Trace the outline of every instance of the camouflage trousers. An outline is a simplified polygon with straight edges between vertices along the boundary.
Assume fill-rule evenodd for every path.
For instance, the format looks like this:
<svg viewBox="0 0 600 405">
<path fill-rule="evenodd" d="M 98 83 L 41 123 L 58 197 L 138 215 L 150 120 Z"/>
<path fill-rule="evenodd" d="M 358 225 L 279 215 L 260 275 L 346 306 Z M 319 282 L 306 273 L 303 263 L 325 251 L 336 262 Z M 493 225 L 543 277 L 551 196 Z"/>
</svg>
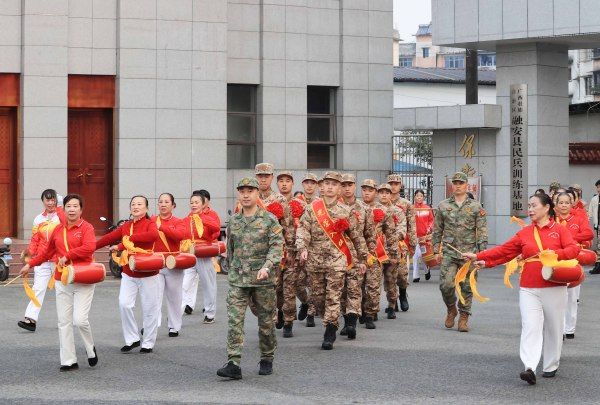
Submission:
<svg viewBox="0 0 600 405">
<path fill-rule="evenodd" d="M 382 270 L 381 265 L 377 263 L 373 266 L 368 268 L 366 272 L 362 277 L 362 314 L 365 316 L 370 316 L 372 317 L 379 312 L 380 308 Z"/>
<path fill-rule="evenodd" d="M 307 290 L 310 284 L 309 285 L 308 277 L 305 265 L 298 265 L 297 269 L 296 288 L 296 295 L 301 303 L 305 304 L 309 302 L 309 295 Z"/>
<path fill-rule="evenodd" d="M 360 316 L 362 312 L 361 304 L 362 300 L 362 288 L 361 288 L 363 276 L 360 272 L 360 270 L 353 266 L 353 267 L 345 272 L 344 283 L 341 299 L 341 310 L 342 314 L 348 314 L 353 313 Z"/>
<path fill-rule="evenodd" d="M 398 264 L 393 264 L 387 263 L 383 265 L 382 274 L 383 272 L 383 283 L 385 292 L 389 307 L 395 307 L 396 303 L 399 294 L 397 285 L 398 271 Z"/>
<path fill-rule="evenodd" d="M 333 266 L 328 267 L 316 266 L 308 266 L 307 270 L 311 281 L 311 300 L 315 309 L 315 315 L 320 315 L 325 327 L 329 322 L 337 327 L 341 309 L 340 301 L 343 288 L 346 269 L 344 265 Z"/>
<path fill-rule="evenodd" d="M 399 259 L 397 279 L 397 286 L 401 289 L 407 289 L 409 284 L 409 279 L 408 281 L 409 273 L 407 262 L 407 253 L 403 253 Z"/>
<path fill-rule="evenodd" d="M 275 307 L 275 291 L 272 286 L 258 287 L 242 287 L 230 286 L 227 297 L 228 330 L 227 343 L 227 347 L 228 361 L 232 361 L 238 365 L 240 364 L 242 349 L 244 341 L 244 324 L 246 309 L 251 300 L 254 304 L 258 319 L 259 335 L 259 346 L 261 353 L 261 359 L 273 360 L 277 345 L 272 314 Z"/>
<path fill-rule="evenodd" d="M 457 304 L 457 298 L 454 285 L 455 276 L 458 270 L 465 262 L 464 260 L 454 259 L 444 254 L 440 268 L 440 284 L 439 286 L 445 305 L 450 306 Z M 465 304 L 464 305 L 458 301 L 458 310 L 463 313 L 471 314 L 472 296 L 472 291 L 468 279 L 470 272 L 467 275 L 467 282 L 461 283 L 461 293 L 465 300 Z"/>
<path fill-rule="evenodd" d="M 288 251 L 287 254 L 287 268 L 280 267 L 276 274 L 277 308 L 283 311 L 285 323 L 292 323 L 296 318 L 296 291 L 299 269 L 296 252 L 292 252 Z"/>
</svg>

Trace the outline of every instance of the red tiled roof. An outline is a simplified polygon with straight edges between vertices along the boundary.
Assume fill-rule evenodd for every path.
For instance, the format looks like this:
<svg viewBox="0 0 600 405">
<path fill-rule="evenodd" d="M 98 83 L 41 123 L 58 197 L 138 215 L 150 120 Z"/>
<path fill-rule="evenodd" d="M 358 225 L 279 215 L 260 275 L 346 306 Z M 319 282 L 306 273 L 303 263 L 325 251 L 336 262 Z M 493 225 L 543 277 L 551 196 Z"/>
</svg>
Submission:
<svg viewBox="0 0 600 405">
<path fill-rule="evenodd" d="M 600 164 L 600 143 L 588 143 L 569 143 L 569 164 Z"/>
</svg>

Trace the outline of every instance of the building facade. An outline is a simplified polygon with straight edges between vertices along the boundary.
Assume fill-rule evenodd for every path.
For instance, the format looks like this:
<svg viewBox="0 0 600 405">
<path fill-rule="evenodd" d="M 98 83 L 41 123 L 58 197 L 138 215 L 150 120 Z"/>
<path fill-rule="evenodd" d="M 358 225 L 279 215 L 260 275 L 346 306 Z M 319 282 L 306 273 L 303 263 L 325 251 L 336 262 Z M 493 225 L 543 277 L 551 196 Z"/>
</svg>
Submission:
<svg viewBox="0 0 600 405">
<path fill-rule="evenodd" d="M 0 233 L 27 237 L 33 218 L 40 210 L 40 191 L 51 186 L 63 194 L 75 191 L 86 197 L 84 216 L 101 228 L 98 217 L 127 218 L 130 197 L 136 194 L 148 195 L 153 213 L 159 193 L 171 191 L 178 203 L 176 214 L 186 214 L 189 195 L 193 189 L 205 188 L 212 193 L 212 203 L 222 216 L 233 205 L 236 179 L 251 172 L 256 161 L 271 161 L 277 169 L 288 169 L 300 176 L 309 169 L 319 172 L 329 167 L 356 172 L 360 178 L 373 177 L 380 180 L 390 170 L 393 103 L 392 40 L 392 0 L 296 0 L 292 1 L 226 0 L 4 0 L 0 2 L 0 98 L 0 136 L 3 144 L 9 145 L 3 159 L 2 185 L 11 207 L 0 212 Z"/>
</svg>

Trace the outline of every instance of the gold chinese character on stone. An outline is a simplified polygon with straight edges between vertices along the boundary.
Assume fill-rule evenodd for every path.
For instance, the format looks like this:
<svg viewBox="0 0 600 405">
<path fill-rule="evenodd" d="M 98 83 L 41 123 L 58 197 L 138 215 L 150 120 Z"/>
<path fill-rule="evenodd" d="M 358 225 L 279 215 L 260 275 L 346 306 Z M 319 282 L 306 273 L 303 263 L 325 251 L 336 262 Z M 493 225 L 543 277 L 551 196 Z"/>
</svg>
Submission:
<svg viewBox="0 0 600 405">
<path fill-rule="evenodd" d="M 476 171 L 476 170 L 467 163 L 461 168 L 461 170 L 462 172 L 466 174 L 467 174 L 468 177 L 472 177 L 475 175 Z"/>
<path fill-rule="evenodd" d="M 475 135 L 476 134 L 467 135 L 466 133 L 462 142 L 461 147 L 459 151 L 461 152 L 463 157 L 468 159 L 472 158 L 475 154 L 474 145 L 473 146 Z"/>
</svg>

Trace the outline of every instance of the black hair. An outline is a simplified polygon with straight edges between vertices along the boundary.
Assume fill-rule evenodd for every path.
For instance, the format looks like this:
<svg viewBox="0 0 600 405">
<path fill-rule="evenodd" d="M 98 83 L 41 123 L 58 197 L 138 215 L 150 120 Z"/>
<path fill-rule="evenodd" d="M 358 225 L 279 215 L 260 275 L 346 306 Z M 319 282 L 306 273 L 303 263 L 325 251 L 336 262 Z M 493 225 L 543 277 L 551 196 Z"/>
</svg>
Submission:
<svg viewBox="0 0 600 405">
<path fill-rule="evenodd" d="M 159 199 L 164 195 L 168 195 L 170 199 L 173 206 L 174 207 L 176 207 L 176 203 L 175 202 L 174 197 L 171 193 L 165 192 L 166 193 L 162 193 L 159 195 Z"/>
<path fill-rule="evenodd" d="M 57 192 L 53 189 L 47 189 L 43 191 L 41 195 L 41 199 L 42 201 L 45 199 L 52 199 L 57 200 Z"/>
<path fill-rule="evenodd" d="M 596 181 L 595 185 L 596 187 L 600 186 L 600 179 Z"/>
<path fill-rule="evenodd" d="M 550 196 L 546 194 L 535 194 L 531 196 L 530 195 L 530 199 L 534 197 L 539 199 L 540 203 L 544 206 L 548 206 L 550 207 L 548 213 L 549 217 L 554 219 L 556 215 L 554 209 L 554 204 Z"/>
<path fill-rule="evenodd" d="M 206 200 L 210 201 L 211 199 L 210 193 L 206 190 L 205 189 L 202 189 L 198 190 L 194 190 L 192 195 L 202 195 Z"/>
<path fill-rule="evenodd" d="M 567 191 L 567 192 L 571 192 L 576 195 L 574 196 L 578 199 L 582 198 L 581 197 L 579 190 L 576 189 L 572 187 L 569 187 Z"/>
<path fill-rule="evenodd" d="M 572 196 L 572 201 L 574 202 L 577 198 L 578 200 L 578 194 L 576 190 L 572 189 L 568 189 L 563 193 L 560 194 L 568 194 Z"/>
<path fill-rule="evenodd" d="M 558 203 L 558 199 L 562 196 L 568 196 L 572 202 L 576 200 L 575 199 L 574 195 L 572 191 L 565 191 L 567 192 L 562 192 L 555 195 L 557 203 Z"/>
<path fill-rule="evenodd" d="M 192 192 L 192 196 L 191 194 L 190 199 L 196 196 L 201 198 L 203 205 L 206 201 L 206 198 L 203 192 L 201 192 L 205 190 L 195 190 Z"/>
<path fill-rule="evenodd" d="M 146 197 L 143 195 L 135 195 L 131 198 L 130 203 L 130 207 L 134 199 L 137 198 L 142 198 L 144 199 L 146 208 L 149 208 L 149 203 L 147 197 Z M 145 217 L 149 219 L 150 217 L 148 213 L 146 213 Z"/>
<path fill-rule="evenodd" d="M 78 200 L 79 204 L 81 209 L 83 209 L 84 204 L 83 202 L 83 198 L 78 194 L 67 194 L 63 199 L 63 206 L 67 206 L 66 205 L 69 201 L 74 199 Z"/>
<path fill-rule="evenodd" d="M 534 194 L 546 194 L 545 190 L 543 189 L 537 189 Z"/>
<path fill-rule="evenodd" d="M 296 197 L 300 195 L 304 195 L 304 192 L 302 191 L 297 191 L 294 193 L 294 197 Z"/>
<path fill-rule="evenodd" d="M 413 194 L 413 197 L 417 195 L 415 194 L 421 193 L 424 197 L 425 195 L 425 194 L 424 190 L 420 189 L 416 189 Z"/>
</svg>

